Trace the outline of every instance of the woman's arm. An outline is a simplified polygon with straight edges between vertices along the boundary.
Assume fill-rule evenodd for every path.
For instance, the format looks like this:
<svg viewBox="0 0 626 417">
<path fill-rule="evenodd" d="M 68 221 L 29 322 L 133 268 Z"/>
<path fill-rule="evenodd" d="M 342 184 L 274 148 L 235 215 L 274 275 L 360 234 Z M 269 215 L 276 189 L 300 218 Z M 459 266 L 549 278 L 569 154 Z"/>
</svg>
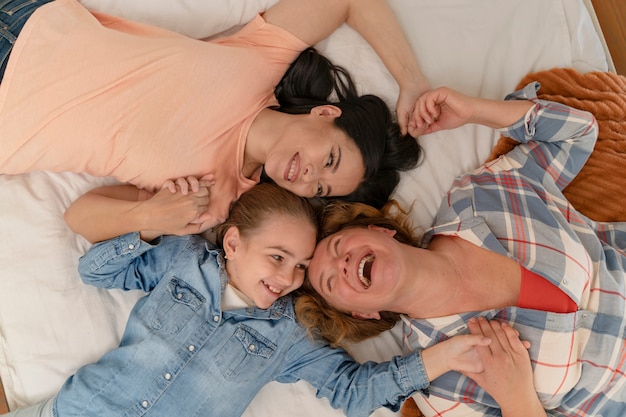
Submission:
<svg viewBox="0 0 626 417">
<path fill-rule="evenodd" d="M 429 133 L 456 128 L 469 123 L 481 124 L 496 129 L 508 127 L 522 118 L 535 103 L 525 100 L 518 100 L 508 101 L 487 99 L 468 96 L 446 87 L 440 87 L 421 96 L 416 106 L 414 115 L 418 128 L 425 128 L 425 133 Z"/>
<path fill-rule="evenodd" d="M 283 28 L 309 45 L 313 45 L 326 38 L 343 23 L 350 25 L 372 46 L 399 85 L 400 93 L 396 109 L 403 134 L 407 133 L 407 126 L 417 98 L 431 87 L 423 74 L 415 56 L 394 14 L 384 0 L 282 0 L 266 11 L 264 17 L 267 22 Z"/>
<path fill-rule="evenodd" d="M 183 235 L 203 232 L 202 224 L 194 223 L 205 210 L 209 202 L 209 182 L 188 181 L 194 186 L 181 186 L 181 178 L 175 183 L 169 182 L 156 194 L 146 199 L 141 199 L 141 190 L 131 185 L 105 186 L 93 190 L 78 198 L 67 210 L 64 216 L 67 223 L 73 231 L 83 236 L 92 243 L 101 241 L 132 232 L 140 232 L 143 240 L 149 241 L 163 234 Z"/>
<path fill-rule="evenodd" d="M 476 123 L 503 130 L 503 134 L 521 143 L 536 142 L 543 145 L 533 147 L 528 154 L 553 180 L 561 189 L 565 188 L 578 173 L 592 152 L 598 133 L 598 125 L 592 114 L 559 103 L 537 99 L 536 92 L 538 87 L 538 83 L 531 83 L 521 90 L 510 95 L 504 100 L 492 100 L 466 96 L 448 88 L 442 87 L 428 92 L 419 98 L 415 111 L 415 117 L 419 126 L 425 127 L 425 133 L 455 128 L 467 123 Z"/>
</svg>

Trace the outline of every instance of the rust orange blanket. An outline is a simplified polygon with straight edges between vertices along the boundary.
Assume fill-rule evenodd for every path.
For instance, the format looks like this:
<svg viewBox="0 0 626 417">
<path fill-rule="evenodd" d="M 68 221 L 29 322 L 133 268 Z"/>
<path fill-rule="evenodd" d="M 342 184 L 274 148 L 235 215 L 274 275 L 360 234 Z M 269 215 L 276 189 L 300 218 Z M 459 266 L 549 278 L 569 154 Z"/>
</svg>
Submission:
<svg viewBox="0 0 626 417">
<path fill-rule="evenodd" d="M 590 112 L 596 117 L 599 125 L 599 137 L 593 152 L 583 169 L 563 192 L 575 208 L 592 219 L 600 221 L 626 221 L 626 155 L 626 77 L 611 72 L 596 72 L 582 73 L 570 68 L 557 68 L 527 75 L 517 86 L 521 88 L 530 82 L 537 81 L 542 84 L 538 94 L 539 98 L 558 102 Z M 515 147 L 518 143 L 508 138 L 501 137 L 487 160 L 493 159 Z"/>
</svg>

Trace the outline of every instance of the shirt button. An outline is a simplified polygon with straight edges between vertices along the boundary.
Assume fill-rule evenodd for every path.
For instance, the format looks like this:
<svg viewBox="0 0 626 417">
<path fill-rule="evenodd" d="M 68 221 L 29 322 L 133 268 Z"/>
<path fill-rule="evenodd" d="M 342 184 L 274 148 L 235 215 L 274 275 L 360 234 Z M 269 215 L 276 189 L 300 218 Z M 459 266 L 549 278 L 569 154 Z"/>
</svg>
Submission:
<svg viewBox="0 0 626 417">
<path fill-rule="evenodd" d="M 144 400 L 141 404 L 143 408 L 147 408 L 149 404 L 148 401 Z"/>
<path fill-rule="evenodd" d="M 178 293 L 176 296 L 179 300 L 183 298 L 183 294 L 182 293 Z"/>
<path fill-rule="evenodd" d="M 135 248 L 135 245 L 133 244 L 129 244 L 128 247 L 131 251 L 132 250 Z"/>
<path fill-rule="evenodd" d="M 170 373 L 166 373 L 164 376 L 165 379 L 169 381 L 170 379 L 171 381 L 171 377 L 172 377 Z"/>
<path fill-rule="evenodd" d="M 219 316 L 217 315 L 216 314 L 213 318 L 214 321 L 217 322 L 219 321 Z"/>
<path fill-rule="evenodd" d="M 568 284 L 568 280 L 567 279 L 563 279 L 562 282 L 565 286 L 566 285 Z"/>
<path fill-rule="evenodd" d="M 194 345 L 190 345 L 189 344 L 188 349 L 190 352 L 194 352 L 195 351 L 195 347 Z"/>
<path fill-rule="evenodd" d="M 253 344 L 252 343 L 249 347 L 250 350 L 253 351 L 255 350 L 255 345 Z"/>
</svg>

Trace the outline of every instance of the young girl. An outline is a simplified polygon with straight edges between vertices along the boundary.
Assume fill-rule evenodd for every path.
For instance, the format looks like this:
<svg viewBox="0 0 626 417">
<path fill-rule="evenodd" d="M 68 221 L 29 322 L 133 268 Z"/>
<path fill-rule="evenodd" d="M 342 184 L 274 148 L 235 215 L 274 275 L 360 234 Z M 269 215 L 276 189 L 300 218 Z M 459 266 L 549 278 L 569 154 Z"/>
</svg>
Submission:
<svg viewBox="0 0 626 417">
<path fill-rule="evenodd" d="M 487 344 L 490 339 L 471 335 L 451 339 L 427 351 L 395 358 L 391 362 L 358 364 L 344 350 L 331 348 L 327 343 L 314 339 L 296 322 L 292 297 L 287 295 L 301 285 L 316 243 L 317 223 L 313 210 L 306 200 L 274 185 L 262 184 L 245 193 L 233 206 L 228 220 L 216 232 L 223 249 L 217 249 L 199 236 L 162 236 L 148 243 L 135 232 L 93 246 L 80 261 L 79 269 L 84 282 L 107 288 L 138 289 L 149 292 L 132 311 L 120 347 L 103 356 L 97 363 L 86 365 L 70 377 L 55 397 L 37 405 L 14 412 L 13 416 L 64 416 L 88 414 L 102 416 L 138 415 L 171 416 L 240 416 L 263 385 L 271 381 L 287 383 L 306 380 L 335 407 L 342 407 L 348 416 L 366 416 L 381 405 L 397 409 L 403 399 L 415 391 L 426 389 L 431 379 L 451 369 L 481 370 L 473 346 Z"/>
</svg>

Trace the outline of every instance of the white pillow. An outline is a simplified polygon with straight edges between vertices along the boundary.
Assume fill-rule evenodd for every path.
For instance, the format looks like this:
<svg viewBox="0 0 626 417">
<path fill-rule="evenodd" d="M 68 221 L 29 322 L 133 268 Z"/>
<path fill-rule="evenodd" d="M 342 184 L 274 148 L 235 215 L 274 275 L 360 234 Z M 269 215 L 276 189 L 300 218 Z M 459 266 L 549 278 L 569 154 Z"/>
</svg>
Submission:
<svg viewBox="0 0 626 417">
<path fill-rule="evenodd" d="M 252 19 L 255 15 L 273 5 L 278 0 L 126 0 L 79 0 L 89 9 L 106 13 L 132 20 L 155 25 L 178 32 L 197 39 L 202 39 L 215 35 L 232 27 L 246 23 Z"/>
</svg>

